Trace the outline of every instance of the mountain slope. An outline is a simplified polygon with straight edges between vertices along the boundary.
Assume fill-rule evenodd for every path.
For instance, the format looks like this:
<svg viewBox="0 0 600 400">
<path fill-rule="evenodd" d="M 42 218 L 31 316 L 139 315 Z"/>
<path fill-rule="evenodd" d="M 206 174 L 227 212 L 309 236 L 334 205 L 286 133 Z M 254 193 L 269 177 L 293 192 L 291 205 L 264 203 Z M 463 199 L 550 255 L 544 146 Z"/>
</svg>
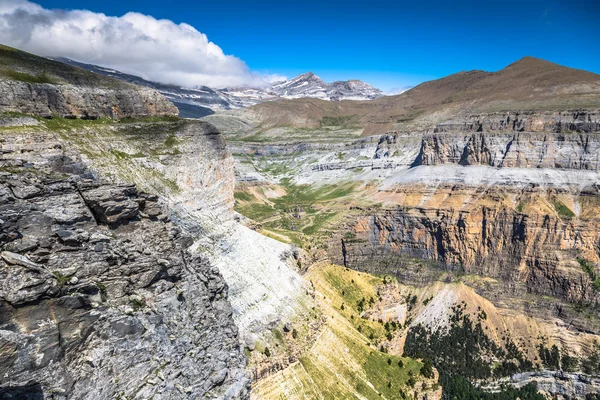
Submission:
<svg viewBox="0 0 600 400">
<path fill-rule="evenodd" d="M 177 115 L 177 108 L 156 91 L 148 88 L 137 86 L 40 57 L 5 46 L 0 46 L 0 112 L 15 112 L 47 116 L 52 116 L 92 118 L 105 117 L 121 118 L 126 117 L 169 116 Z"/>
<path fill-rule="evenodd" d="M 363 129 L 365 135 L 395 130 L 416 129 L 434 129 L 437 124 L 459 118 L 467 118 L 472 115 L 498 113 L 507 111 L 534 110 L 538 111 L 549 110 L 565 111 L 581 108 L 600 108 L 600 75 L 585 71 L 565 67 L 535 58 L 526 57 L 497 72 L 471 71 L 458 73 L 436 80 L 423 83 L 399 95 L 384 97 L 368 102 L 349 102 L 345 101 L 333 103 L 311 99 L 286 100 L 257 105 L 241 114 L 260 125 L 261 129 L 285 126 L 318 128 L 325 118 L 340 118 L 356 115 L 356 127 Z"/>
<path fill-rule="evenodd" d="M 116 70 L 95 65 L 78 62 L 67 58 L 57 57 L 53 60 L 66 64 L 78 67 L 93 72 L 102 76 L 107 76 L 127 82 L 142 86 L 150 87 L 158 91 L 171 100 L 179 108 L 181 116 L 198 117 L 213 114 L 212 108 L 229 108 L 229 102 L 211 88 L 204 86 L 198 87 L 194 89 L 190 88 L 182 88 L 176 85 L 171 85 L 150 81 L 134 75 L 124 73 Z"/>
</svg>

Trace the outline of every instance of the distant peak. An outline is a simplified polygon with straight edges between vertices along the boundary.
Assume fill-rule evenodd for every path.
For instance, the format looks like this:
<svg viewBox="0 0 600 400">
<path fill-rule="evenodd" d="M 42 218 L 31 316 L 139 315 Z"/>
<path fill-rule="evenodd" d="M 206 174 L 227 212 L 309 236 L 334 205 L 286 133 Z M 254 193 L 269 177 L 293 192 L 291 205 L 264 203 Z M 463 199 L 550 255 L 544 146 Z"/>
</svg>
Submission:
<svg viewBox="0 0 600 400">
<path fill-rule="evenodd" d="M 316 75 L 312 72 L 309 72 L 302 74 L 298 77 L 304 79 L 308 79 L 321 80 L 321 78 Z"/>
<path fill-rule="evenodd" d="M 559 66 L 559 65 L 542 59 L 530 56 L 526 56 L 508 65 L 505 69 L 525 69 L 545 67 L 554 66 Z"/>
</svg>

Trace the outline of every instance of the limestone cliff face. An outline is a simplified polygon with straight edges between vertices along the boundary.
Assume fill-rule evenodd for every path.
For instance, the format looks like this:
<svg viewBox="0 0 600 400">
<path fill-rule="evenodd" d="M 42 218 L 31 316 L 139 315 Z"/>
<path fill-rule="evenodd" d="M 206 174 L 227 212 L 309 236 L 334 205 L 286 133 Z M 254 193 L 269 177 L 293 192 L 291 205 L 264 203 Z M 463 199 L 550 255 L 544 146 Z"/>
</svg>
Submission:
<svg viewBox="0 0 600 400">
<path fill-rule="evenodd" d="M 571 302 L 598 303 L 599 296 L 588 276 L 576 260 L 579 256 L 594 263 L 600 262 L 600 220 L 597 215 L 600 180 L 600 135 L 592 133 L 556 133 L 514 132 L 460 132 L 423 134 L 418 154 L 407 167 L 395 169 L 396 160 L 401 160 L 401 152 L 412 153 L 415 146 L 398 133 L 383 135 L 378 142 L 374 158 L 390 165 L 386 186 L 376 195 L 386 203 L 383 208 L 355 209 L 342 233 L 332 240 L 330 253 L 337 262 L 353 267 L 381 270 L 381 265 L 393 264 L 392 255 L 403 254 L 432 261 L 447 268 L 500 279 L 507 283 L 507 288 L 558 297 Z"/>
<path fill-rule="evenodd" d="M 401 253 L 416 257 L 435 261 L 449 268 L 483 276 L 498 278 L 517 284 L 524 283 L 528 290 L 535 293 L 560 297 L 570 301 L 598 302 L 598 295 L 592 288 L 588 277 L 573 260 L 573 254 L 596 256 L 600 240 L 598 233 L 599 221 L 588 222 L 573 220 L 566 221 L 549 215 L 528 215 L 504 208 L 482 207 L 479 212 L 450 209 L 399 208 L 365 212 L 353 225 L 348 236 L 335 248 L 339 251 L 334 256 L 336 260 L 350 267 L 366 268 L 370 265 L 379 263 L 386 254 Z"/>
<path fill-rule="evenodd" d="M 309 303 L 304 281 L 291 266 L 296 265 L 291 246 L 260 235 L 236 222 L 233 211 L 235 178 L 233 159 L 222 135 L 210 124 L 199 121 L 182 120 L 171 122 L 147 123 L 138 122 L 103 125 L 86 123 L 84 127 L 60 131 L 61 141 L 79 152 L 95 174 L 111 181 L 125 183 L 135 183 L 138 188 L 150 193 L 156 193 L 167 206 L 174 222 L 196 240 L 193 250 L 203 254 L 219 269 L 228 284 L 228 295 L 234 311 L 233 316 L 244 342 L 253 345 L 262 334 L 270 334 L 272 328 L 289 319 L 297 311 Z M 11 138 L 7 146 L 19 153 L 24 143 Z M 36 137 L 33 129 L 29 138 Z"/>
<path fill-rule="evenodd" d="M 130 117 L 135 118 L 153 116 L 178 116 L 178 110 L 173 104 L 156 91 L 148 88 L 143 88 L 116 81 L 113 86 L 97 87 L 76 86 L 68 83 L 53 84 L 47 83 L 32 83 L 0 79 L 0 112 L 14 112 L 38 115 L 46 117 L 57 116 L 69 118 L 98 118 L 102 117 L 119 118 Z"/>
<path fill-rule="evenodd" d="M 145 398 L 248 398 L 249 382 L 230 303 L 227 298 L 227 286 L 219 272 L 209 260 L 186 251 L 192 243 L 168 217 L 168 212 L 157 196 L 140 193 L 133 185 L 101 183 L 80 160 L 82 154 L 53 133 L 35 131 L 30 134 L 3 132 L 0 177 L 0 349 L 0 398 L 106 399 L 139 396 Z M 208 147 L 218 149 L 214 144 L 206 143 Z"/>
<path fill-rule="evenodd" d="M 88 123 L 73 128 L 67 123 L 64 129 L 58 129 L 58 135 L 62 143 L 78 152 L 96 176 L 119 183 L 132 183 L 142 190 L 159 195 L 167 205 L 174 219 L 191 234 L 207 234 L 211 229 L 233 219 L 233 201 L 234 181 L 233 160 L 223 137 L 212 125 L 200 121 L 178 120 L 177 121 L 120 123 L 116 124 Z M 6 137 L 4 147 L 18 153 L 25 143 L 17 137 Z M 41 135 L 34 129 L 24 128 L 31 139 Z"/>
<path fill-rule="evenodd" d="M 488 114 L 477 114 L 440 123 L 435 127 L 434 132 L 490 132 L 503 131 L 526 132 L 542 132 L 565 133 L 573 132 L 580 133 L 591 133 L 600 131 L 600 112 L 596 109 L 581 109 L 568 111 L 518 111 Z"/>
<path fill-rule="evenodd" d="M 452 134 L 433 134 L 423 136 L 420 152 L 413 165 L 440 165 L 444 164 L 477 165 L 484 165 L 496 167 L 519 168 L 552 168 L 598 170 L 600 166 L 600 135 L 591 133 L 576 134 L 528 133 L 475 133 L 462 135 L 456 133 Z"/>
<path fill-rule="evenodd" d="M 178 110 L 173 104 L 155 90 L 136 86 L 112 78 L 99 75 L 55 61 L 17 50 L 0 44 L 0 112 L 14 112 L 47 117 L 56 116 L 72 118 L 98 118 L 102 117 L 119 118 L 129 117 L 134 118 L 152 116 L 178 116 Z"/>
</svg>

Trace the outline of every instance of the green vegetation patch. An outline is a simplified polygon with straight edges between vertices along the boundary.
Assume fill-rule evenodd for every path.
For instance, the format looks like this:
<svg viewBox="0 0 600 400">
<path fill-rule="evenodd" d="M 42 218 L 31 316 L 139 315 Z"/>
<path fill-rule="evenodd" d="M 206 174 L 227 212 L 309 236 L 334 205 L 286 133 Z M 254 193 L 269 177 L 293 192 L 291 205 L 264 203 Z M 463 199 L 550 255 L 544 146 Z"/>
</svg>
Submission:
<svg viewBox="0 0 600 400">
<path fill-rule="evenodd" d="M 142 158 L 146 155 L 140 152 L 139 152 L 132 154 L 127 153 L 116 149 L 111 149 L 110 151 L 117 159 L 124 160 L 132 158 Z"/>
<path fill-rule="evenodd" d="M 574 212 L 558 199 L 554 199 L 553 202 L 554 207 L 558 214 L 561 218 L 572 218 L 576 216 Z"/>
<path fill-rule="evenodd" d="M 180 143 L 180 142 L 176 137 L 175 135 L 169 135 L 165 141 L 164 144 L 166 147 L 171 148 L 175 147 L 176 145 Z"/>
<path fill-rule="evenodd" d="M 55 84 L 58 82 L 51 78 L 44 71 L 39 75 L 34 75 L 22 72 L 16 71 L 12 69 L 4 69 L 0 70 L 0 74 L 12 80 L 29 83 L 40 84 Z"/>
<path fill-rule="evenodd" d="M 339 215 L 331 205 L 336 201 L 352 194 L 356 184 L 351 182 L 338 185 L 325 185 L 321 186 L 299 185 L 292 183 L 290 179 L 285 178 L 281 180 L 281 185 L 286 191 L 285 195 L 271 199 L 269 204 L 244 191 L 237 191 L 234 195 L 236 200 L 235 209 L 241 214 L 262 224 L 264 228 L 287 237 L 294 243 L 300 246 L 304 245 L 308 238 L 322 234 L 327 226 Z"/>
<path fill-rule="evenodd" d="M 328 294 L 335 306 L 343 316 L 353 324 L 355 328 L 374 344 L 384 341 L 388 330 L 383 323 L 362 318 L 361 315 L 366 309 L 374 305 L 378 295 L 376 288 L 384 284 L 384 279 L 368 274 L 360 273 L 350 269 L 331 265 L 333 266 L 323 267 L 320 271 L 320 275 L 327 286 L 335 292 Z"/>
<path fill-rule="evenodd" d="M 114 123 L 114 120 L 107 118 L 88 119 L 68 118 L 64 118 L 55 116 L 55 117 L 43 120 L 47 128 L 53 131 L 71 130 L 84 128 L 89 127 L 108 126 Z"/>
<path fill-rule="evenodd" d="M 600 345 L 598 342 L 594 342 L 591 350 L 588 357 L 582 361 L 581 365 L 582 369 L 585 373 L 589 375 L 600 376 Z"/>
<path fill-rule="evenodd" d="M 587 273 L 592 283 L 593 289 L 600 292 L 600 279 L 596 271 L 596 267 L 593 263 L 586 259 L 578 257 L 577 260 L 581 267 L 582 267 L 583 271 Z"/>
<path fill-rule="evenodd" d="M 485 333 L 482 323 L 487 317 L 481 309 L 474 317 L 466 313 L 466 302 L 453 306 L 450 318 L 450 326 L 433 330 L 421 324 L 411 328 L 408 333 L 405 345 L 405 355 L 418 358 L 430 359 L 440 373 L 440 381 L 444 390 L 444 399 L 465 398 L 480 399 L 487 398 L 489 394 L 482 392 L 471 384 L 469 380 L 497 378 L 511 375 L 518 372 L 532 370 L 534 365 L 527 358 L 522 350 L 516 346 L 510 338 L 506 337 L 504 348 L 500 347 Z M 492 366 L 489 360 L 497 359 L 499 362 Z"/>
<path fill-rule="evenodd" d="M 320 121 L 320 125 L 323 127 L 347 127 L 354 126 L 359 124 L 359 119 L 357 115 L 348 115 L 346 116 L 327 116 L 323 117 Z"/>
<path fill-rule="evenodd" d="M 142 117 L 138 118 L 126 117 L 121 119 L 120 118 L 118 122 L 123 124 L 128 123 L 134 123 L 141 122 L 145 123 L 162 122 L 177 122 L 182 120 L 182 118 L 175 116 L 151 116 L 149 117 Z"/>
<path fill-rule="evenodd" d="M 308 277 L 315 286 L 318 292 L 323 294 L 330 305 L 334 307 L 342 318 L 331 323 L 330 328 L 335 340 L 327 339 L 327 344 L 302 356 L 299 362 L 310 377 L 310 386 L 316 386 L 323 398 L 340 399 L 353 399 L 357 397 L 369 399 L 406 399 L 410 392 L 423 390 L 423 378 L 431 379 L 431 375 L 426 377 L 421 371 L 429 372 L 420 361 L 407 357 L 400 357 L 377 349 L 373 342 L 384 337 L 385 333 L 382 323 L 360 318 L 359 304 L 377 296 L 378 287 L 384 283 L 385 279 L 334 265 L 324 265 L 311 271 Z M 332 339 L 332 334 L 323 336 Z"/>
<path fill-rule="evenodd" d="M 234 199 L 237 200 L 248 202 L 250 202 L 256 200 L 256 198 L 252 195 L 246 192 L 242 191 L 236 191 L 234 194 Z"/>
</svg>

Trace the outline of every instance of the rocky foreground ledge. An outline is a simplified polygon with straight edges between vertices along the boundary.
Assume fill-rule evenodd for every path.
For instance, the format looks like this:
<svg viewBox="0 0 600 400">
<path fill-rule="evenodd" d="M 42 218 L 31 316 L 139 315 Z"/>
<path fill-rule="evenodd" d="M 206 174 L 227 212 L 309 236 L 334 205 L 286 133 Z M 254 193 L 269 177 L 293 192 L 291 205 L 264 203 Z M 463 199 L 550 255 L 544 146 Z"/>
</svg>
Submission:
<svg viewBox="0 0 600 400">
<path fill-rule="evenodd" d="M 28 399 L 203 398 L 248 398 L 250 386 L 227 293 L 227 287 L 218 270 L 202 257 L 192 255 L 186 251 L 191 242 L 166 216 L 156 196 L 138 192 L 134 186 L 106 184 L 94 180 L 76 155 L 65 151 L 60 143 L 31 140 L 17 149 L 3 146 L 0 163 L 0 398 Z"/>
</svg>

